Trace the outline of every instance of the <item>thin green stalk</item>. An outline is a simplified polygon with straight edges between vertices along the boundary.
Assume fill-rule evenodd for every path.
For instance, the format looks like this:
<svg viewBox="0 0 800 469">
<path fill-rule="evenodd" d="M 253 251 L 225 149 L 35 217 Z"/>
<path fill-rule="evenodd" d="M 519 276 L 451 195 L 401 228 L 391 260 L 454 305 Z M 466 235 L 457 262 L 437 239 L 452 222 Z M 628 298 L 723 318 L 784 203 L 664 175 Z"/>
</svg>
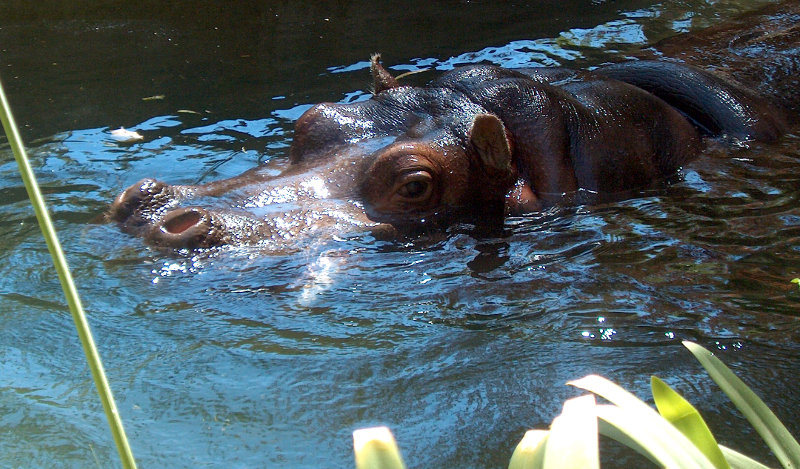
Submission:
<svg viewBox="0 0 800 469">
<path fill-rule="evenodd" d="M 0 119 L 17 163 L 25 186 L 57 272 L 90 369 L 107 417 L 122 463 L 125 468 L 137 468 L 127 440 L 122 423 L 97 350 L 83 309 L 63 252 L 50 218 L 23 145 L 1 83 L 0 84 Z"/>
</svg>

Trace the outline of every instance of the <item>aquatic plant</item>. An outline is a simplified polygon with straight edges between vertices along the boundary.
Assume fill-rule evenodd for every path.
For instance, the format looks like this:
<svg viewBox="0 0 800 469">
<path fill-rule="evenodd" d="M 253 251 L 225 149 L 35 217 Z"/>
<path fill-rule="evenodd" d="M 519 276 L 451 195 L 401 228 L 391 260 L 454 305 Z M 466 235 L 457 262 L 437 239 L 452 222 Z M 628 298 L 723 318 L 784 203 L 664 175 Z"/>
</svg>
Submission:
<svg viewBox="0 0 800 469">
<path fill-rule="evenodd" d="M 52 259 L 65 296 L 95 384 L 107 418 L 123 467 L 135 469 L 136 465 L 114 399 L 81 302 L 65 257 L 25 150 L 14 118 L 1 83 L 0 84 L 0 120 L 20 171 L 21 176 Z"/>
<path fill-rule="evenodd" d="M 567 384 L 593 393 L 567 400 L 564 404 L 562 413 L 553 420 L 549 430 L 529 430 L 517 446 L 510 460 L 509 469 L 559 468 L 600 468 L 598 435 L 609 437 L 639 452 L 660 467 L 713 469 L 762 468 L 766 466 L 734 450 L 718 444 L 699 412 L 687 401 L 659 378 L 651 376 L 651 389 L 657 411 L 629 392 L 604 377 L 590 375 Z M 765 441 L 784 468 L 800 468 L 800 445 L 767 406 L 723 363 L 708 350 L 687 340 L 684 344 Z M 405 467 L 391 432 L 384 427 L 354 431 L 356 469 L 400 469 Z M 598 404 L 594 395 L 602 397 L 611 404 Z"/>
</svg>

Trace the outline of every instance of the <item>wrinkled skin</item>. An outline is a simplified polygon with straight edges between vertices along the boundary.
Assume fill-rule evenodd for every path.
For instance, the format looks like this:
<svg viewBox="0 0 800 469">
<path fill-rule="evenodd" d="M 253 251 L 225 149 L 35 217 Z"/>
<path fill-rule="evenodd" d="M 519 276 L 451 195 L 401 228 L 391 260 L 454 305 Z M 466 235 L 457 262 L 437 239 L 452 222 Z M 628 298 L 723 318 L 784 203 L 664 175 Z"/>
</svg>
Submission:
<svg viewBox="0 0 800 469">
<path fill-rule="evenodd" d="M 702 151 L 702 135 L 769 141 L 779 138 L 786 126 L 781 109 L 747 88 L 692 66 L 666 61 L 637 61 L 605 66 L 591 72 L 549 68 L 511 70 L 481 65 L 452 70 L 423 87 L 403 86 L 373 57 L 374 96 L 366 101 L 349 104 L 322 103 L 313 107 L 297 120 L 287 168 L 277 177 L 260 167 L 233 178 L 196 186 L 173 186 L 145 178 L 118 195 L 107 216 L 128 232 L 140 235 L 154 245 L 192 248 L 282 240 L 328 227 L 340 230 L 373 228 L 385 223 L 402 232 L 441 228 L 456 222 L 499 225 L 507 214 L 524 214 L 558 202 L 580 190 L 600 194 L 614 194 L 641 188 L 671 175 Z"/>
</svg>

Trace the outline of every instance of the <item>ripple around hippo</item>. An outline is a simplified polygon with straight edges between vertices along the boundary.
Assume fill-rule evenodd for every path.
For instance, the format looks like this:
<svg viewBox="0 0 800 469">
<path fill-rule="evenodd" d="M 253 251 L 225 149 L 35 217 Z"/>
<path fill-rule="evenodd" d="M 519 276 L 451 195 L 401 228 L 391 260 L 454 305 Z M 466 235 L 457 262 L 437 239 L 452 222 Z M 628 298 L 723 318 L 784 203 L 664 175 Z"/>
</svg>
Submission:
<svg viewBox="0 0 800 469">
<path fill-rule="evenodd" d="M 545 426 L 573 394 L 562 383 L 593 372 L 612 377 L 640 396 L 649 395 L 647 375 L 657 374 L 694 401 L 719 440 L 766 462 L 771 456 L 736 424 L 741 418 L 691 360 L 681 360 L 680 340 L 702 342 L 746 378 L 795 435 L 799 435 L 797 373 L 800 368 L 800 290 L 788 281 L 800 275 L 800 137 L 796 127 L 772 144 L 718 138 L 668 183 L 611 203 L 559 206 L 505 219 L 501 231 L 484 232 L 464 222 L 419 238 L 376 239 L 361 207 L 346 198 L 309 199 L 309 206 L 292 202 L 295 185 L 266 192 L 244 188 L 184 200 L 171 208 L 196 207 L 274 222 L 287 236 L 198 251 L 151 249 L 143 238 L 122 233 L 117 223 L 93 224 L 121 190 L 148 176 L 178 187 L 229 178 L 257 166 L 267 182 L 287 169 L 293 122 L 315 102 L 370 99 L 359 90 L 368 79 L 369 38 L 382 29 L 395 74 L 422 65 L 466 65 L 471 49 L 498 66 L 518 51 L 501 48 L 519 38 L 542 37 L 563 48 L 560 33 L 630 17 L 653 42 L 674 31 L 673 23 L 715 23 L 713 36 L 697 31 L 640 52 L 643 59 L 677 58 L 731 78 L 767 97 L 797 97 L 780 69 L 786 62 L 769 47 L 757 53 L 758 35 L 737 35 L 735 43 L 706 44 L 723 33 L 723 20 L 763 0 L 594 2 L 520 2 L 512 12 L 505 2 L 417 2 L 408 11 L 376 2 L 335 2 L 344 11 L 328 23 L 290 2 L 199 2 L 215 17 L 246 9 L 231 25 L 229 40 L 184 20 L 166 37 L 163 14 L 180 9 L 177 2 L 114 3 L 136 18 L 108 32 L 80 31 L 87 22 L 33 20 L 17 26 L 4 14 L 0 38 L 20 33 L 21 42 L 3 41 L 3 78 L 29 143 L 30 153 L 81 292 L 140 467 L 185 467 L 188 460 L 224 467 L 352 467 L 352 429 L 382 423 L 390 425 L 410 462 L 419 467 L 503 468 L 527 426 Z M 118 460 L 84 363 L 76 359 L 77 343 L 48 256 L 7 146 L 0 145 L 0 230 L 4 239 L 0 257 L 0 426 L 4 428 L 0 467 L 113 467 Z M 633 48 L 610 41 L 602 51 L 579 50 L 583 58 L 554 57 L 561 66 L 580 68 L 635 55 Z M 284 20 L 282 29 L 255 28 L 274 18 L 251 13 L 281 5 L 294 21 L 319 21 L 306 30 Z M 424 30 L 403 31 L 398 13 L 419 21 L 421 9 L 443 11 Z M 146 137 L 129 145 L 110 141 L 108 131 L 122 125 Z M 644 461 L 605 445 L 614 467 L 639 467 Z M 362 59 L 365 66 L 356 72 L 328 73 L 326 67 Z M 0 11 L 17 2 L 30 11 L 59 3 L 0 1 Z M 319 26 L 343 33 L 339 41 L 319 42 Z M 419 85 L 438 76 L 434 70 L 400 80 Z M 744 21 L 762 25 L 784 17 L 773 12 Z M 463 34 L 466 16 L 482 21 L 472 34 Z M 589 190 L 575 193 L 576 204 L 593 202 Z M 319 212 L 336 216 L 340 225 L 318 222 Z M 166 94 L 163 101 L 140 101 L 153 94 Z M 80 2 L 62 2 L 60 8 L 80 9 Z M 762 80 L 765 66 L 778 80 Z M 328 11 L 330 2 L 308 3 Z"/>
</svg>

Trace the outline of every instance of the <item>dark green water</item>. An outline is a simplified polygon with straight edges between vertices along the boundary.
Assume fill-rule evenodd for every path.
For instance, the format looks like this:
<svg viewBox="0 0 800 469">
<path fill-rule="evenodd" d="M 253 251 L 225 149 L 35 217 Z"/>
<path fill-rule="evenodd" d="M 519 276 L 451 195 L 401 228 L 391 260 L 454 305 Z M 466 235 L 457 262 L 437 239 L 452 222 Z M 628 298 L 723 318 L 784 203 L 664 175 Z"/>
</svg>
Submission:
<svg viewBox="0 0 800 469">
<path fill-rule="evenodd" d="M 799 435 L 800 291 L 788 281 L 800 275 L 800 137 L 791 134 L 777 144 L 717 152 L 691 164 L 669 189 L 613 204 L 564 210 L 508 221 L 505 236 L 482 238 L 459 226 L 437 238 L 394 243 L 359 233 L 309 241 L 290 253 L 266 255 L 245 248 L 200 255 L 159 252 L 97 221 L 116 192 L 146 175 L 181 184 L 233 176 L 262 162 L 284 158 L 293 120 L 312 102 L 360 99 L 369 83 L 365 60 L 377 50 L 396 71 L 431 66 L 442 68 L 485 60 L 506 66 L 547 65 L 591 66 L 680 31 L 713 24 L 759 2 L 680 1 L 666 4 L 634 0 L 611 2 L 414 2 L 401 7 L 363 2 L 243 2 L 221 10 L 214 2 L 133 5 L 11 1 L 0 7 L 0 71 L 77 280 L 139 467 L 352 467 L 351 431 L 382 423 L 393 429 L 410 467 L 502 468 L 527 428 L 546 428 L 566 398 L 577 394 L 563 383 L 590 373 L 604 374 L 645 398 L 651 373 L 659 375 L 698 406 L 721 441 L 774 465 L 756 436 L 679 343 L 688 338 L 713 349 L 763 397 L 795 435 Z M 117 456 L 55 275 L 7 145 L 0 142 L 0 467 L 118 467 Z M 121 125 L 141 132 L 145 141 L 121 146 L 108 133 Z M 635 465 L 626 453 L 608 447 L 609 455 Z"/>
</svg>

